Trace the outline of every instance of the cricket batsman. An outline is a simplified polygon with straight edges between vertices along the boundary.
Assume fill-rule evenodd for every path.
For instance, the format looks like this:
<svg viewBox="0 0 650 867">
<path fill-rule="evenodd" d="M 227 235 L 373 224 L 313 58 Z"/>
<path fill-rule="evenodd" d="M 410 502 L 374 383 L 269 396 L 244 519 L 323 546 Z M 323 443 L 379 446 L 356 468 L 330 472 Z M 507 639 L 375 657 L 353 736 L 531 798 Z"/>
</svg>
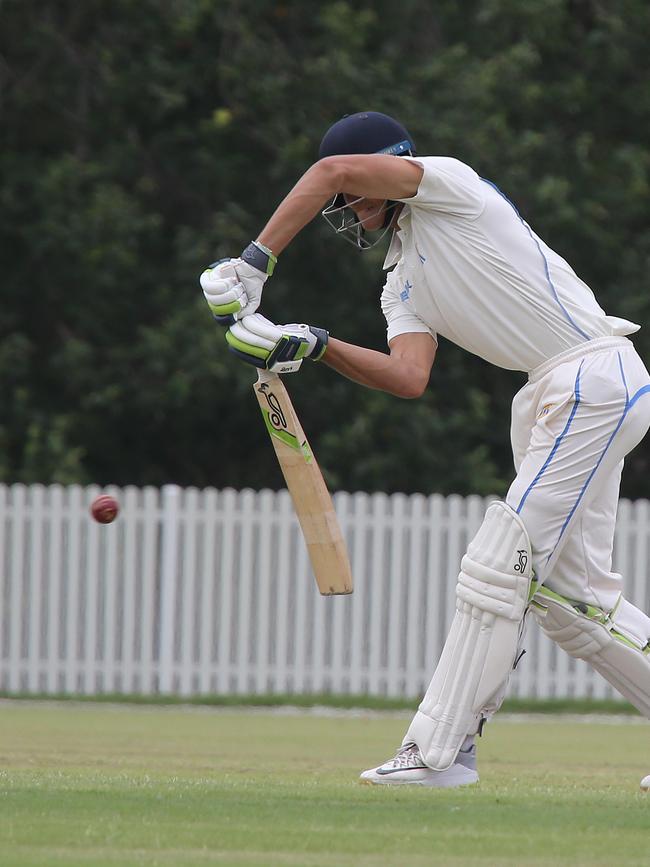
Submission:
<svg viewBox="0 0 650 867">
<path fill-rule="evenodd" d="M 475 738 L 502 702 L 510 673 L 519 655 L 525 617 L 531 611 L 546 634 L 570 655 L 587 661 L 646 717 L 650 718 L 650 618 L 623 597 L 621 576 L 612 571 L 612 549 L 621 473 L 625 456 L 640 442 L 650 425 L 650 376 L 629 338 L 640 326 L 603 312 L 590 289 L 563 259 L 539 237 L 497 187 L 451 156 L 417 156 L 413 138 L 400 122 L 379 112 L 362 112 L 341 118 L 323 135 L 319 157 L 279 205 L 258 237 L 236 258 L 213 264 L 200 276 L 201 285 L 214 317 L 227 326 L 226 339 L 232 352 L 245 362 L 280 373 L 298 369 L 304 358 L 319 360 L 359 384 L 406 398 L 418 398 L 427 386 L 441 335 L 498 367 L 527 372 L 529 382 L 513 397 L 511 435 L 516 474 L 504 500 L 492 503 L 460 564 L 454 620 L 430 684 L 394 758 L 360 775 L 364 783 L 454 787 L 478 782 Z M 263 288 L 283 251 L 305 225 L 321 212 L 339 235 L 364 251 L 389 234 L 381 307 L 387 322 L 388 354 L 349 344 L 305 324 L 275 325 L 257 312 Z"/>
</svg>

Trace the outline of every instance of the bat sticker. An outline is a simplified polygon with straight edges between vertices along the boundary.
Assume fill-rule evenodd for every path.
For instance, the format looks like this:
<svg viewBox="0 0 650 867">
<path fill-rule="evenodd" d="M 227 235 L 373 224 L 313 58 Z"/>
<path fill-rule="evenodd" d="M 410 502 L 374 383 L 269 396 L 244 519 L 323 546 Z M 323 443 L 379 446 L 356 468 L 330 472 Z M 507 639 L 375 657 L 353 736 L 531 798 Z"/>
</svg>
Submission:
<svg viewBox="0 0 650 867">
<path fill-rule="evenodd" d="M 269 388 L 268 383 L 261 383 L 260 388 L 271 410 L 268 414 L 269 422 L 277 429 L 287 429 L 287 422 L 277 398 Z"/>
<path fill-rule="evenodd" d="M 260 388 L 268 404 L 270 409 L 261 409 L 269 433 L 283 442 L 294 450 L 300 452 L 307 463 L 311 463 L 313 455 L 310 447 L 306 439 L 301 443 L 295 435 L 288 430 L 287 421 L 277 398 L 270 389 L 268 383 L 261 383 Z"/>
</svg>

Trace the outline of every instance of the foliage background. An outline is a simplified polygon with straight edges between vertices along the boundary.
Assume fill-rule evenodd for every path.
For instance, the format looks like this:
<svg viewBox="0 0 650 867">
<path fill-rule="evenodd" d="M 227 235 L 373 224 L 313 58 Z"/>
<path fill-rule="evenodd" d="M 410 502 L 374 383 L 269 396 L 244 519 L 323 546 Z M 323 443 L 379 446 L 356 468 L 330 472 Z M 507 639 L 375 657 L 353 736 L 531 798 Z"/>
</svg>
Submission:
<svg viewBox="0 0 650 867">
<path fill-rule="evenodd" d="M 204 305 L 196 277 L 209 261 L 238 252 L 260 230 L 273 208 L 314 159 L 323 130 L 342 114 L 369 108 L 395 114 L 412 130 L 420 152 L 456 155 L 499 184 L 541 236 L 569 260 L 609 312 L 645 324 L 635 343 L 647 360 L 650 356 L 649 261 L 650 90 L 645 73 L 650 36 L 650 6 L 642 0 L 478 0 L 343 2 L 301 0 L 3 0 L 0 4 L 0 275 L 0 476 L 1 480 L 278 487 L 283 484 L 250 393 L 253 372 L 231 358 Z M 503 493 L 512 474 L 508 437 L 510 400 L 524 376 L 500 371 L 444 342 L 425 398 L 411 403 L 362 389 L 322 367 L 310 366 L 289 382 L 294 400 L 333 489 Z M 386 332 L 379 308 L 382 252 L 360 255 L 315 220 L 284 254 L 265 295 L 264 312 L 279 321 L 309 321 L 342 338 L 383 350 Z M 647 496 L 649 442 L 632 454 L 622 490 L 630 497 Z"/>
</svg>

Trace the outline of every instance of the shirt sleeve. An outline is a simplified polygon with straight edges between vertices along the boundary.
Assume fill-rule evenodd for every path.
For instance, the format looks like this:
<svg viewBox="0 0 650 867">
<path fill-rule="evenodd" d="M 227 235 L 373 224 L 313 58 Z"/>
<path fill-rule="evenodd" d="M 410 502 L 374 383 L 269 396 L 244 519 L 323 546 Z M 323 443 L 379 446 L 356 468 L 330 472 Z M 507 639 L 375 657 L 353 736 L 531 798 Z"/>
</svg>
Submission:
<svg viewBox="0 0 650 867">
<path fill-rule="evenodd" d="M 387 323 L 387 343 L 398 335 L 406 333 L 429 333 L 437 342 L 437 335 L 414 311 L 405 300 L 400 297 L 399 284 L 397 271 L 389 272 L 381 297 L 381 308 Z"/>
<path fill-rule="evenodd" d="M 474 219 L 480 216 L 485 206 L 483 183 L 477 173 L 470 167 L 456 159 L 448 157 L 401 157 L 420 165 L 424 171 L 416 196 L 399 200 L 412 207 L 442 212 Z"/>
</svg>

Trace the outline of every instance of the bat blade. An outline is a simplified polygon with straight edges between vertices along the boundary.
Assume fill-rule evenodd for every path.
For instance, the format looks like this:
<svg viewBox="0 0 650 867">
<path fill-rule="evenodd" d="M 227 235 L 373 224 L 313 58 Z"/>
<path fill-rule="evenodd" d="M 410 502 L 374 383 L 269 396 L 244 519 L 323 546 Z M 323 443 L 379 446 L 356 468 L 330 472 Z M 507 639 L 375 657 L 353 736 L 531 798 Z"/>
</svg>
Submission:
<svg viewBox="0 0 650 867">
<path fill-rule="evenodd" d="M 306 544 L 312 568 L 321 595 L 350 594 L 353 590 L 353 581 L 345 542 L 331 497 L 284 385 L 277 374 L 260 369 L 254 390 L 292 500 Z"/>
</svg>

